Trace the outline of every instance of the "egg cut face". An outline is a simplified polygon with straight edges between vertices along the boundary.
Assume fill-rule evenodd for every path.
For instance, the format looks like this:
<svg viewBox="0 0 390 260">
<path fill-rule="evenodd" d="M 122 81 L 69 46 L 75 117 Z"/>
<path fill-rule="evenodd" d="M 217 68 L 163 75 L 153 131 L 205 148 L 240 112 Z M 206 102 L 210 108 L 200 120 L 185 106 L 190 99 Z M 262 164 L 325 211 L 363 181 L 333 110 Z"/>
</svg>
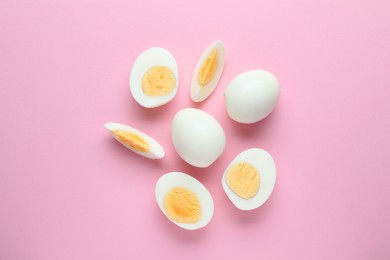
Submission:
<svg viewBox="0 0 390 260">
<path fill-rule="evenodd" d="M 226 169 L 222 178 L 222 185 L 224 190 L 228 197 L 237 208 L 243 210 L 252 210 L 258 208 L 268 200 L 273 190 L 276 179 L 276 168 L 273 159 L 269 153 L 261 149 L 253 148 L 244 151 L 237 156 L 229 165 Z"/>
<path fill-rule="evenodd" d="M 204 227 L 211 221 L 214 211 L 214 203 L 210 193 L 204 185 L 191 176 L 181 172 L 170 172 L 160 177 L 156 184 L 155 191 L 155 195 L 158 206 L 167 218 L 178 226 L 185 229 L 192 230 L 198 229 Z"/>
<path fill-rule="evenodd" d="M 117 123 L 110 122 L 104 125 L 107 130 L 111 133 L 114 138 L 124 146 L 134 152 L 147 158 L 154 159 L 161 159 L 165 156 L 165 152 L 163 147 L 154 139 L 148 135 L 136 129 L 126 125 Z"/>
<path fill-rule="evenodd" d="M 210 166 L 223 153 L 226 143 L 226 137 L 223 128 L 215 118 L 209 114 L 201 110 L 192 108 L 186 108 L 176 113 L 173 119 L 171 132 L 172 136 L 172 140 L 175 150 L 182 159 L 191 165 L 196 167 L 203 168 Z"/>
<path fill-rule="evenodd" d="M 230 81 L 225 90 L 224 96 L 225 106 L 226 110 L 231 119 L 240 123 L 246 123 L 246 124 L 258 122 L 266 117 L 272 112 L 276 105 L 280 94 L 280 87 L 279 82 L 273 74 L 267 71 L 261 70 L 251 70 L 240 74 Z"/>
<path fill-rule="evenodd" d="M 171 101 L 176 96 L 178 85 L 178 69 L 176 61 L 173 55 L 167 50 L 159 47 L 155 47 L 147 50 L 140 54 L 134 63 L 130 75 L 130 91 L 137 103 L 146 108 L 151 108 L 161 106 Z"/>
<path fill-rule="evenodd" d="M 191 99 L 195 102 L 200 102 L 206 100 L 216 88 L 223 72 L 225 56 L 225 52 L 223 44 L 220 40 L 213 43 L 204 51 L 199 59 L 194 71 L 191 84 L 190 93 Z"/>
</svg>

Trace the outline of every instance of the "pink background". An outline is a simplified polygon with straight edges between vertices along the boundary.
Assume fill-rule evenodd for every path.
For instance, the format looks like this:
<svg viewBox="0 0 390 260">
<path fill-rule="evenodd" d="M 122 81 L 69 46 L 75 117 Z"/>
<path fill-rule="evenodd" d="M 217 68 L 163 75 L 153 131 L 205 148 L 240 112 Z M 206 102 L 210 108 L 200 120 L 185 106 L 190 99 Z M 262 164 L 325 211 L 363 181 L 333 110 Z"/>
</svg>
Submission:
<svg viewBox="0 0 390 260">
<path fill-rule="evenodd" d="M 156 1 L 26 0 L 2 0 L 0 4 L 0 211 L 0 260 L 94 259 L 390 259 L 390 168 L 388 164 L 390 152 L 390 2 L 386 0 L 330 1 L 213 1 L 207 0 L 188 3 L 177 0 Z M 264 148 L 273 155 L 278 172 L 274 193 L 265 205 L 253 212 L 240 212 L 228 200 L 221 187 L 221 177 L 226 166 L 240 151 L 254 147 Z M 192 232 L 180 229 L 166 219 L 160 211 L 154 198 L 154 186 L 159 176 L 170 171 L 184 171 L 197 178 L 210 190 L 215 202 L 215 214 L 210 224 L 203 229 Z M 184 163 L 174 151 L 170 138 L 170 126 L 173 115 L 184 107 L 198 107 L 214 115 L 224 128 L 227 136 L 227 148 L 216 163 L 206 169 L 197 169 Z M 254 125 L 239 125 L 228 118 L 223 105 L 223 90 L 234 76 L 249 69 L 265 69 L 274 73 L 281 81 L 281 97 L 276 110 L 266 120 Z M 177 60 L 180 75 L 179 90 L 175 99 L 164 107 L 148 110 L 139 106 L 130 95 L 128 79 L 132 63 L 142 51 L 153 46 L 164 47 L 172 52 Z M 225 70 L 218 88 L 207 101 L 199 105 L 189 99 L 189 85 L 197 59 L 205 48 L 217 38 L 225 42 L 226 54 Z M 134 126 L 155 137 L 166 149 L 166 157 L 160 161 L 152 161 L 133 154 L 115 141 L 103 127 L 106 121 L 116 121 Z"/>
</svg>

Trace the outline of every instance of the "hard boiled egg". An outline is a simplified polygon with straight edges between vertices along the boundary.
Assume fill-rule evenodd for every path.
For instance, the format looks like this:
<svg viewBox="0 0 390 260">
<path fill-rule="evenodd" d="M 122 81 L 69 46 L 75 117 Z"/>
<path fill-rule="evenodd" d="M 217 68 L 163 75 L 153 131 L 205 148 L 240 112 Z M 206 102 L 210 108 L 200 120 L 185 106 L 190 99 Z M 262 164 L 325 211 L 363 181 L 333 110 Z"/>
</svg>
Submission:
<svg viewBox="0 0 390 260">
<path fill-rule="evenodd" d="M 155 195 L 158 206 L 168 219 L 177 225 L 185 229 L 192 230 L 201 228 L 207 225 L 210 221 L 214 212 L 214 203 L 211 195 L 205 186 L 193 177 L 181 172 L 170 172 L 160 177 L 156 184 L 155 191 Z"/>
<path fill-rule="evenodd" d="M 273 159 L 269 153 L 261 149 L 253 148 L 242 152 L 229 164 L 224 173 L 222 179 L 222 185 L 224 190 L 228 197 L 237 208 L 243 210 L 252 210 L 260 206 L 267 201 L 273 190 L 276 179 L 276 168 Z"/>
<path fill-rule="evenodd" d="M 104 125 L 107 130 L 112 134 L 114 138 L 124 146 L 129 149 L 138 154 L 148 158 L 155 159 L 160 159 L 165 156 L 165 152 L 162 146 L 154 139 L 141 131 L 126 125 L 117 123 L 110 122 Z"/>
<path fill-rule="evenodd" d="M 202 168 L 207 167 L 213 163 L 222 153 L 226 144 L 226 137 L 223 129 L 217 120 L 209 114 L 201 110 L 192 108 L 186 108 L 176 113 L 173 119 L 171 132 L 173 144 L 176 151 L 182 159 L 193 166 Z"/>
<path fill-rule="evenodd" d="M 233 79 L 228 85 L 225 90 L 225 107 L 229 116 L 234 120 L 240 123 L 254 123 L 259 121 L 268 116 L 274 109 L 279 98 L 280 92 L 280 87 L 277 78 L 270 72 L 262 70 L 251 70 L 240 74 Z"/>
<path fill-rule="evenodd" d="M 190 91 L 190 95 L 192 100 L 196 102 L 200 102 L 206 99 L 216 88 L 222 74 L 224 66 L 224 59 L 225 53 L 223 43 L 220 41 L 216 41 L 209 46 L 203 53 L 199 59 L 197 64 L 194 70 Z"/>
<path fill-rule="evenodd" d="M 176 95 L 178 86 L 178 69 L 176 61 L 173 55 L 167 50 L 159 47 L 155 47 L 147 50 L 140 54 L 134 63 L 130 75 L 130 91 L 135 100 L 142 106 L 148 108 L 158 107 L 167 103 L 173 99 Z"/>
</svg>

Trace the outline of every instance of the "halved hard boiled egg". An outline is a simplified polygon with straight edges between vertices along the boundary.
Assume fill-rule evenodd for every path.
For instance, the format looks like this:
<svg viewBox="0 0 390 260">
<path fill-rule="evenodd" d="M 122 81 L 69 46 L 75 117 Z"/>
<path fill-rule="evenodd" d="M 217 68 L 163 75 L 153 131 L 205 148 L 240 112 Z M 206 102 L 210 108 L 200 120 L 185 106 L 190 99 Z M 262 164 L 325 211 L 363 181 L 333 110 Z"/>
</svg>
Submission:
<svg viewBox="0 0 390 260">
<path fill-rule="evenodd" d="M 169 172 L 160 177 L 156 184 L 155 191 L 155 195 L 158 206 L 168 219 L 180 227 L 190 230 L 193 230 L 201 228 L 207 225 L 212 218 L 214 211 L 214 203 L 211 195 L 205 186 L 197 180 L 189 175 L 181 172 Z"/>
<path fill-rule="evenodd" d="M 130 75 L 130 91 L 137 103 L 144 107 L 149 108 L 157 107 L 165 104 L 172 100 L 176 96 L 178 85 L 178 69 L 176 61 L 173 55 L 168 50 L 158 47 L 153 47 L 140 54 L 134 63 Z"/>
<path fill-rule="evenodd" d="M 259 148 L 253 148 L 241 152 L 229 165 L 226 169 L 222 178 L 222 185 L 224 190 L 228 197 L 237 208 L 243 210 L 252 210 L 259 207 L 264 203 L 265 203 L 272 193 L 276 179 L 276 167 L 273 159 L 269 153 Z"/>
<path fill-rule="evenodd" d="M 155 159 L 160 159 L 165 156 L 165 152 L 162 146 L 154 139 L 148 135 L 136 129 L 126 125 L 117 123 L 110 122 L 104 125 L 107 130 L 112 134 L 114 138 L 124 146 L 129 149 L 138 154 L 148 158 Z"/>
<path fill-rule="evenodd" d="M 225 52 L 224 47 L 222 42 L 218 40 L 210 45 L 203 53 L 199 59 L 194 71 L 190 91 L 190 95 L 192 100 L 196 102 L 200 102 L 206 99 L 216 88 L 222 74 L 224 66 Z"/>
</svg>

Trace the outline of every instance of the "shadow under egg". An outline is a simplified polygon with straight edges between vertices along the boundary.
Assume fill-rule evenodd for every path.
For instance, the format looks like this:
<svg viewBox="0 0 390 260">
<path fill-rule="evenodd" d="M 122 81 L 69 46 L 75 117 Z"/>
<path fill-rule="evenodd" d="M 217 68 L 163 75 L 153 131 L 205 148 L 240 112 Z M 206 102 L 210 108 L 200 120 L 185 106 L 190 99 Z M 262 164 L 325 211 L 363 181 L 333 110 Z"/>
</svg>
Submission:
<svg viewBox="0 0 390 260">
<path fill-rule="evenodd" d="M 248 210 L 242 210 L 237 208 L 228 197 L 225 193 L 225 197 L 223 200 L 224 206 L 229 213 L 228 214 L 233 220 L 236 223 L 240 225 L 251 225 L 254 223 L 260 223 L 264 222 L 274 214 L 272 211 L 276 208 L 276 202 L 272 199 L 272 195 L 267 201 L 256 209 Z"/>
<path fill-rule="evenodd" d="M 127 164 L 134 170 L 135 166 L 145 164 L 156 169 L 160 169 L 164 164 L 162 160 L 165 158 L 159 159 L 154 159 L 148 158 L 136 153 L 133 151 L 127 148 L 122 144 L 109 135 L 106 139 L 105 137 L 104 146 L 105 146 L 104 150 L 108 151 L 111 154 L 116 158 L 117 158 L 119 162 Z"/>
<path fill-rule="evenodd" d="M 182 228 L 178 226 L 166 217 L 164 213 L 160 209 L 156 204 L 154 212 L 156 216 L 155 219 L 158 223 L 155 225 L 159 227 L 159 231 L 176 240 L 181 243 L 193 243 L 201 240 L 209 235 L 211 231 L 210 225 L 211 223 L 199 229 L 193 230 L 189 230 Z"/>
<path fill-rule="evenodd" d="M 170 118 L 171 114 L 170 116 L 172 110 L 174 106 L 173 104 L 173 100 L 171 100 L 171 101 L 163 105 L 157 107 L 151 108 L 147 108 L 142 106 L 135 101 L 134 102 L 135 104 L 131 106 L 132 114 L 136 114 L 136 120 L 143 120 L 141 121 L 154 120 L 168 118 Z"/>
<path fill-rule="evenodd" d="M 273 121 L 277 120 L 278 115 L 277 108 L 275 108 L 275 110 L 269 115 L 265 118 L 257 122 L 248 124 L 242 123 L 237 122 L 233 120 L 226 114 L 228 125 L 227 127 L 230 129 L 233 129 L 234 133 L 238 135 L 241 138 L 252 138 L 267 135 L 271 130 L 272 132 L 273 125 L 276 123 Z"/>
</svg>

